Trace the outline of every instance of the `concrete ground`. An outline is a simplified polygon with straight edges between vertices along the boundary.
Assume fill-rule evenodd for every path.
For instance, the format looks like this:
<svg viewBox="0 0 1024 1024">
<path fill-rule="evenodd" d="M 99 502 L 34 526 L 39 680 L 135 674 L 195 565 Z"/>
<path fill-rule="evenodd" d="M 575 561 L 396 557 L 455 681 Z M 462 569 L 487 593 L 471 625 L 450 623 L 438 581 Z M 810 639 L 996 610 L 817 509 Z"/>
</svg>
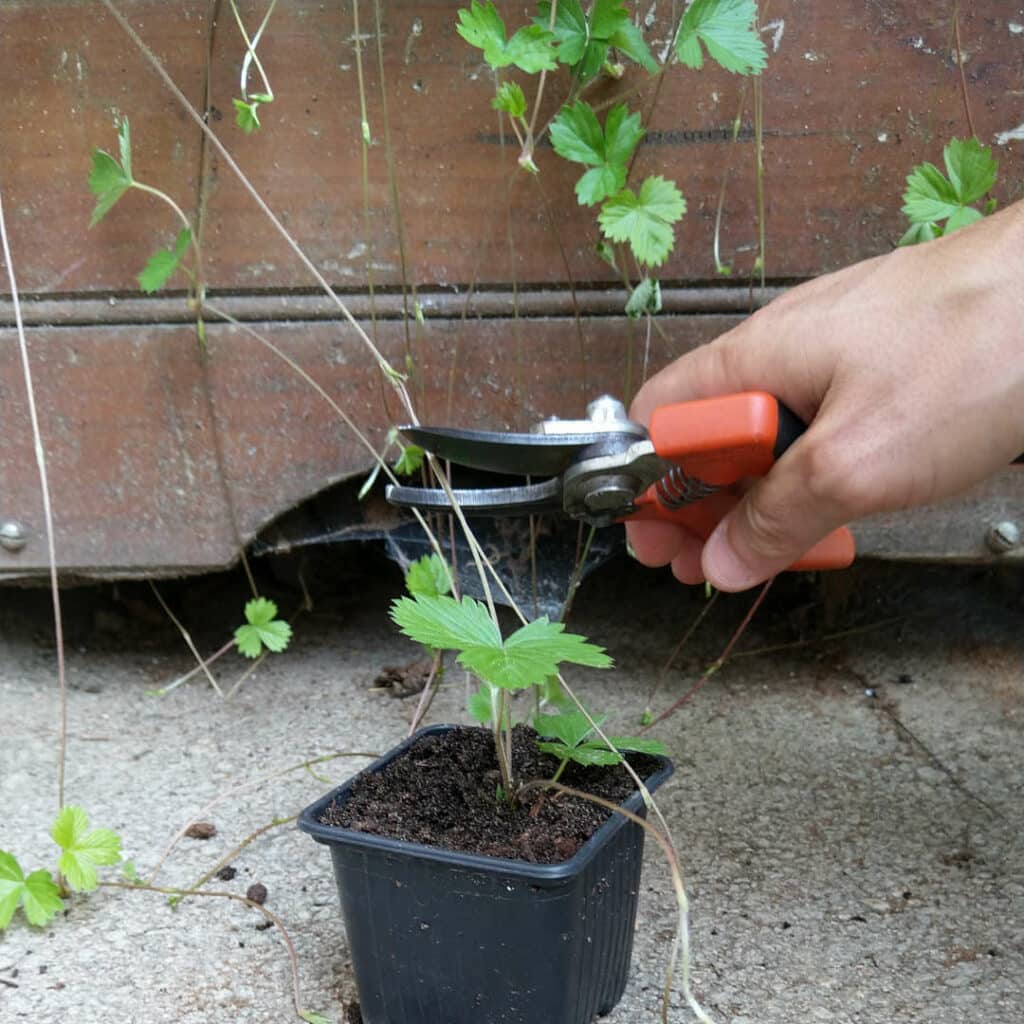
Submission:
<svg viewBox="0 0 1024 1024">
<path fill-rule="evenodd" d="M 1024 1018 L 1024 710 L 1024 589 L 1020 576 L 966 569 L 863 569 L 831 580 L 826 593 L 799 578 L 778 582 L 738 649 L 782 648 L 737 658 L 657 731 L 676 759 L 679 772 L 658 797 L 682 852 L 691 902 L 694 986 L 716 1023 L 1011 1024 Z M 298 617 L 292 650 L 266 661 L 228 702 L 197 679 L 162 698 L 149 693 L 191 667 L 191 657 L 144 584 L 110 586 L 66 592 L 70 695 L 66 798 L 87 808 L 93 823 L 118 830 L 141 875 L 148 877 L 178 829 L 197 815 L 217 827 L 210 839 L 183 838 L 158 874 L 157 885 L 189 886 L 254 831 L 298 811 L 365 761 L 348 757 L 269 778 L 301 761 L 337 751 L 382 751 L 403 735 L 413 703 L 371 689 L 382 666 L 410 661 L 416 652 L 390 625 L 384 612 L 399 578 L 383 561 L 345 553 L 319 560 L 309 574 L 315 609 Z M 0 938 L 0 1020 L 97 1024 L 274 1024 L 294 1018 L 289 960 L 281 934 L 252 909 L 227 900 L 194 898 L 172 910 L 160 894 L 106 888 L 71 901 L 65 914 L 40 930 L 18 918 Z M 0 844 L 30 869 L 56 862 L 47 831 L 56 807 L 57 687 L 47 593 L 0 590 Z M 660 667 L 704 598 L 624 560 L 588 579 L 573 614 L 573 627 L 610 647 L 616 669 L 570 676 L 592 705 L 611 712 L 616 731 L 634 728 Z M 287 824 L 268 831 L 230 859 L 238 875 L 205 887 L 240 894 L 258 880 L 294 942 L 304 1005 L 342 1023 L 355 994 L 327 852 Z M 675 914 L 668 877 L 649 843 L 632 983 L 607 1024 L 657 1022 L 660 979 Z M 205 651 L 215 650 L 236 626 L 245 591 L 233 575 L 160 586 Z M 740 596 L 720 599 L 654 700 L 660 709 L 686 691 L 701 665 L 713 660 L 751 601 Z M 463 683 L 454 672 L 432 711 L 432 720 L 461 719 Z M 300 603 L 287 565 L 262 584 L 288 611 Z M 245 666 L 234 654 L 217 665 L 228 684 Z M 203 812 L 203 805 L 245 783 L 256 783 Z M 677 994 L 669 1020 L 691 1020 Z"/>
</svg>

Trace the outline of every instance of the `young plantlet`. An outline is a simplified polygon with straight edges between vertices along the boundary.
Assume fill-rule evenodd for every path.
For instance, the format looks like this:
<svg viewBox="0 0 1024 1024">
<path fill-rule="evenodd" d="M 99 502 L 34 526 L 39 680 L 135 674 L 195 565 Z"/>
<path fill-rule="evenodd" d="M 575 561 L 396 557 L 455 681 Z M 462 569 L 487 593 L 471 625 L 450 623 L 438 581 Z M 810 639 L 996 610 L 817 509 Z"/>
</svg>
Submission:
<svg viewBox="0 0 1024 1024">
<path fill-rule="evenodd" d="M 655 755 L 666 754 L 665 746 L 659 741 L 627 736 L 608 737 L 613 750 L 595 735 L 594 727 L 581 710 L 573 710 L 554 715 L 537 714 L 534 719 L 534 728 L 538 735 L 537 745 L 540 750 L 560 758 L 561 763 L 550 781 L 557 782 L 570 762 L 586 766 L 599 765 L 608 766 L 622 763 L 626 751 Z M 591 716 L 598 727 L 602 727 L 607 715 Z"/>
<path fill-rule="evenodd" d="M 911 220 L 911 226 L 901 238 L 899 245 L 910 245 L 940 237 L 976 221 L 993 212 L 996 206 L 995 198 L 989 200 L 982 211 L 973 206 L 993 188 L 998 170 L 998 164 L 989 148 L 983 146 L 974 138 L 963 140 L 955 138 L 944 147 L 943 153 L 946 175 L 931 163 L 925 162 L 915 166 L 907 178 L 902 211 Z"/>
<path fill-rule="evenodd" d="M 180 269 L 188 278 L 194 289 L 198 288 L 198 280 L 201 256 L 190 221 L 178 205 L 169 195 L 154 187 L 138 181 L 133 177 L 130 126 L 126 116 L 118 128 L 119 159 L 96 147 L 93 152 L 89 186 L 96 200 L 90 223 L 90 228 L 100 222 L 129 190 L 134 189 L 152 195 L 171 207 L 184 227 L 178 232 L 173 248 L 156 250 L 138 276 L 139 287 L 147 294 L 154 293 L 166 285 L 176 271 Z M 182 262 L 190 247 L 193 253 L 194 265 L 191 269 Z"/>
<path fill-rule="evenodd" d="M 47 869 L 38 869 L 26 877 L 14 854 L 0 849 L 0 932 L 8 926 L 20 904 L 28 923 L 39 928 L 48 923 L 65 906 L 62 898 L 72 892 L 91 892 L 98 886 L 96 867 L 118 863 L 121 858 L 121 838 L 111 830 L 102 828 L 89 830 L 88 816 L 82 808 L 69 805 L 61 809 L 53 823 L 51 835 L 61 851 L 57 879 Z"/>
<path fill-rule="evenodd" d="M 483 57 L 493 70 L 513 66 L 530 74 L 541 73 L 533 119 L 528 119 L 526 94 L 517 82 L 502 81 L 491 106 L 507 115 L 521 147 L 519 165 L 536 175 L 534 124 L 546 74 L 558 63 L 568 68 L 572 79 L 568 101 L 550 123 L 551 144 L 558 155 L 588 168 L 574 186 L 579 205 L 599 206 L 598 223 L 603 237 L 598 246 L 599 256 L 615 268 L 614 243 L 627 244 L 644 278 L 631 292 L 625 311 L 632 317 L 650 316 L 661 309 L 659 283 L 646 272 L 667 262 L 675 246 L 674 226 L 686 212 L 686 202 L 676 184 L 660 175 L 648 176 L 635 191 L 625 186 L 635 151 L 644 134 L 639 114 L 630 114 L 623 103 L 612 107 L 602 128 L 592 107 L 579 95 L 601 73 L 620 78 L 624 67 L 612 54 L 624 55 L 654 76 L 663 72 L 622 0 L 595 0 L 587 12 L 578 0 L 539 3 L 532 24 L 508 37 L 504 22 L 493 3 L 473 1 L 469 9 L 459 9 L 457 30 L 467 42 L 483 51 Z M 688 68 L 701 68 L 705 52 L 726 70 L 741 75 L 759 74 L 766 64 L 767 51 L 758 30 L 756 0 L 694 0 L 681 17 L 674 39 L 673 57 Z"/>
<path fill-rule="evenodd" d="M 257 54 L 257 48 L 278 0 L 272 0 L 266 13 L 254 36 L 250 39 L 239 12 L 235 0 L 230 0 L 230 6 L 240 32 L 246 45 L 246 53 L 242 63 L 240 74 L 240 86 L 241 98 L 234 98 L 233 103 L 236 113 L 236 123 L 246 135 L 251 134 L 261 127 L 258 112 L 260 105 L 273 102 L 274 97 L 271 85 Z M 249 93 L 247 89 L 250 69 L 254 65 L 263 83 L 263 91 Z"/>
<path fill-rule="evenodd" d="M 461 601 L 446 595 L 418 595 L 413 598 L 403 597 L 394 601 L 391 608 L 391 617 L 406 635 L 433 650 L 455 650 L 459 664 L 499 691 L 507 692 L 526 689 L 557 674 L 562 662 L 601 668 L 611 667 L 612 661 L 605 651 L 578 634 L 566 633 L 562 623 L 550 622 L 546 616 L 528 623 L 504 638 L 483 603 L 465 596 Z M 494 723 L 495 744 L 505 792 L 513 795 L 516 790 L 511 751 L 502 735 L 501 713 Z"/>
<path fill-rule="evenodd" d="M 276 653 L 284 651 L 288 646 L 292 637 L 292 628 L 288 622 L 277 618 L 278 611 L 276 603 L 269 599 L 258 597 L 247 602 L 244 608 L 246 622 L 235 630 L 234 637 L 237 650 L 245 656 L 253 659 L 259 657 L 265 650 Z"/>
</svg>

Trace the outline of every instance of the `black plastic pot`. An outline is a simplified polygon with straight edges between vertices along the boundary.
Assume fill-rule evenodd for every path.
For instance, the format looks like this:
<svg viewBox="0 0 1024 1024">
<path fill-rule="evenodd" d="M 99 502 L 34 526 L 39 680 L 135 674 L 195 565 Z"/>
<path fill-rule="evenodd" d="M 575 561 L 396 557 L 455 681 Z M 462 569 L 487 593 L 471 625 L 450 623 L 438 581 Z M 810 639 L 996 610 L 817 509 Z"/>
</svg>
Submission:
<svg viewBox="0 0 1024 1024">
<path fill-rule="evenodd" d="M 630 965 L 645 831 L 620 815 L 612 815 L 569 861 L 547 865 L 449 851 L 323 824 L 319 819 L 332 801 L 344 802 L 354 779 L 304 809 L 298 827 L 330 849 L 365 1024 L 587 1024 L 612 1010 L 625 990 Z M 442 725 L 423 729 L 364 770 L 375 773 L 423 736 L 454 728 Z M 645 781 L 651 791 L 659 787 L 674 772 L 671 762 L 663 758 L 659 770 Z M 622 805 L 641 816 L 646 812 L 639 792 Z"/>
</svg>

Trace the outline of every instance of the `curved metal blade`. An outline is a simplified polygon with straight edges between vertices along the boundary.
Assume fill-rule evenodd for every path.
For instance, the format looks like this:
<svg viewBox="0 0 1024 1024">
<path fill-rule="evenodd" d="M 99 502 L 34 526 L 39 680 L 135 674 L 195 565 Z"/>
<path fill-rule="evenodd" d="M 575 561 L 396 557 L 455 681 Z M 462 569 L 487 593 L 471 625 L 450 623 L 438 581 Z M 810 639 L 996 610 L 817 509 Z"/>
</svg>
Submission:
<svg viewBox="0 0 1024 1024">
<path fill-rule="evenodd" d="M 453 490 L 454 496 L 467 515 L 527 515 L 562 511 L 562 491 L 560 477 L 540 483 L 500 488 Z M 386 490 L 386 500 L 392 505 L 429 511 L 451 511 L 452 505 L 446 493 L 440 489 L 389 485 Z"/>
<path fill-rule="evenodd" d="M 399 427 L 403 436 L 438 457 L 463 466 L 514 475 L 552 476 L 561 473 L 585 449 L 592 445 L 613 443 L 618 434 L 604 430 L 560 434 L 511 433 L 415 426 Z M 636 440 L 633 435 L 623 434 L 623 447 Z"/>
</svg>

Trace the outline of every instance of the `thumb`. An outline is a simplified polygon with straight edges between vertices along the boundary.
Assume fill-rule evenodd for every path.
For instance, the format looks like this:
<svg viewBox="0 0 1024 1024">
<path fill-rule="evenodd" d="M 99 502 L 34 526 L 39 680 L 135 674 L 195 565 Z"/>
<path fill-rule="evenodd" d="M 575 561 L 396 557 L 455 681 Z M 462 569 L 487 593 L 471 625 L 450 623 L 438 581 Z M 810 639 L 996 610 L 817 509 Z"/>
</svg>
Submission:
<svg viewBox="0 0 1024 1024">
<path fill-rule="evenodd" d="M 718 589 L 733 592 L 750 588 L 794 564 L 819 541 L 851 518 L 851 510 L 827 487 L 808 487 L 808 481 L 823 479 L 813 468 L 815 445 L 804 435 L 763 478 L 758 480 L 729 514 L 722 519 L 706 542 L 702 556 L 702 568 L 706 579 Z"/>
</svg>

